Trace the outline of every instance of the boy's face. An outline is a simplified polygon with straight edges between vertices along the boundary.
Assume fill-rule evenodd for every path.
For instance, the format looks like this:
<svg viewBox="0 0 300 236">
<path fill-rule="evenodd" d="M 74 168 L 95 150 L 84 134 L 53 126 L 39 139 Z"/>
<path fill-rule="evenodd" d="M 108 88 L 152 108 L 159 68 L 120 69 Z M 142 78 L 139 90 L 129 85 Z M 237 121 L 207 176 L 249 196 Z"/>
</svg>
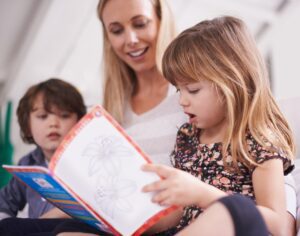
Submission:
<svg viewBox="0 0 300 236">
<path fill-rule="evenodd" d="M 48 162 L 61 142 L 64 137 L 68 132 L 77 122 L 78 118 L 76 113 L 71 113 L 67 111 L 57 109 L 55 106 L 51 108 L 51 112 L 47 112 L 44 108 L 43 101 L 43 95 L 39 94 L 36 98 L 31 112 L 29 120 L 31 133 L 33 138 L 35 142 L 42 150 Z"/>
<path fill-rule="evenodd" d="M 227 124 L 226 119 L 226 104 L 222 95 L 213 84 L 213 83 L 207 80 L 201 80 L 203 81 L 192 83 L 178 84 L 177 87 L 180 93 L 180 104 L 183 108 L 184 112 L 189 116 L 189 121 L 197 127 L 201 129 L 203 134 L 205 132 L 212 134 L 218 133 L 225 128 Z"/>
</svg>

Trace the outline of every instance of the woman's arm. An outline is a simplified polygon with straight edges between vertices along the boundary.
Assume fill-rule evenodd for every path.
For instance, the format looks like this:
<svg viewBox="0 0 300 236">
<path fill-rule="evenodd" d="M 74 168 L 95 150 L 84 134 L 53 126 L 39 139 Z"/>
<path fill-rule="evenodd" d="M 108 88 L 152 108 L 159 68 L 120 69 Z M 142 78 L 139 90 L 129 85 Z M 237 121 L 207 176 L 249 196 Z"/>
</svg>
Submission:
<svg viewBox="0 0 300 236">
<path fill-rule="evenodd" d="M 273 159 L 265 162 L 259 166 L 255 169 L 252 176 L 253 182 L 254 191 L 256 199 L 257 205 L 266 223 L 269 230 L 272 235 L 284 235 L 284 230 L 286 226 L 287 222 L 286 217 L 286 210 L 285 197 L 284 184 L 283 167 L 282 160 L 278 159 Z"/>
</svg>

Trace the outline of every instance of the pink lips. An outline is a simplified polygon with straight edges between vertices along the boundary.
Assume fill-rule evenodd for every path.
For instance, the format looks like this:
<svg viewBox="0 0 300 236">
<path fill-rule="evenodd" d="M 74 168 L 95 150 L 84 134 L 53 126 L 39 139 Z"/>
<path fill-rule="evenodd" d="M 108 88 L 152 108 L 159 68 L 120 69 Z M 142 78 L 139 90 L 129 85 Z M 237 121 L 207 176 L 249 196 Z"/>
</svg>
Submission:
<svg viewBox="0 0 300 236">
<path fill-rule="evenodd" d="M 59 133 L 55 132 L 52 132 L 46 136 L 51 140 L 55 140 L 60 138 L 61 136 Z"/>
<path fill-rule="evenodd" d="M 196 116 L 193 114 L 185 112 L 186 116 L 187 114 L 189 118 L 189 123 L 193 123 L 196 122 Z"/>
</svg>

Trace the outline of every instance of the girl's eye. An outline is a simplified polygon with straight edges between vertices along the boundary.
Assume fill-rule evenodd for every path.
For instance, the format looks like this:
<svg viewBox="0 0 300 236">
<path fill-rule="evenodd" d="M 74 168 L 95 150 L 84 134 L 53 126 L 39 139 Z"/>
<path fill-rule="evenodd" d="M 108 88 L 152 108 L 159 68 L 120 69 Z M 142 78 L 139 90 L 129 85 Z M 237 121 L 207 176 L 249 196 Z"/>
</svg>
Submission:
<svg viewBox="0 0 300 236">
<path fill-rule="evenodd" d="M 187 91 L 191 94 L 196 94 L 201 90 L 199 89 L 192 89 Z"/>
<path fill-rule="evenodd" d="M 176 88 L 176 93 L 180 92 L 180 89 L 178 88 Z"/>
</svg>

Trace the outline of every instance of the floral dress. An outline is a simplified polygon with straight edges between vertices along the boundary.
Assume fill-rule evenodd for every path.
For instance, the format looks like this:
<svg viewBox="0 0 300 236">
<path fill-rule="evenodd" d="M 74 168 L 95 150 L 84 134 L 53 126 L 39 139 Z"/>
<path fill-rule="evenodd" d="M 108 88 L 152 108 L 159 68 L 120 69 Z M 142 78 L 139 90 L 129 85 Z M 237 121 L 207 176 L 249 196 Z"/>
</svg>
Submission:
<svg viewBox="0 0 300 236">
<path fill-rule="evenodd" d="M 191 124 L 186 123 L 178 131 L 175 148 L 171 156 L 172 164 L 177 168 L 185 171 L 200 179 L 201 181 L 214 186 L 223 191 L 229 193 L 238 193 L 249 197 L 255 200 L 252 178 L 252 174 L 255 168 L 254 166 L 250 169 L 248 168 L 240 162 L 237 163 L 241 173 L 231 172 L 224 168 L 223 160 L 225 160 L 229 166 L 232 162 L 230 153 L 228 151 L 226 158 L 222 158 L 222 143 L 204 144 L 199 143 L 199 139 L 200 129 L 193 129 Z M 294 166 L 290 159 L 287 158 L 283 152 L 276 151 L 274 147 L 272 151 L 267 150 L 257 143 L 249 132 L 246 137 L 248 149 L 251 154 L 259 164 L 271 159 L 278 158 L 283 161 L 284 170 L 284 174 L 288 174 L 292 170 Z M 163 235 L 172 235 L 192 222 L 203 210 L 197 206 L 189 206 L 184 208 L 184 212 L 182 217 L 178 226 L 163 233 Z"/>
</svg>

